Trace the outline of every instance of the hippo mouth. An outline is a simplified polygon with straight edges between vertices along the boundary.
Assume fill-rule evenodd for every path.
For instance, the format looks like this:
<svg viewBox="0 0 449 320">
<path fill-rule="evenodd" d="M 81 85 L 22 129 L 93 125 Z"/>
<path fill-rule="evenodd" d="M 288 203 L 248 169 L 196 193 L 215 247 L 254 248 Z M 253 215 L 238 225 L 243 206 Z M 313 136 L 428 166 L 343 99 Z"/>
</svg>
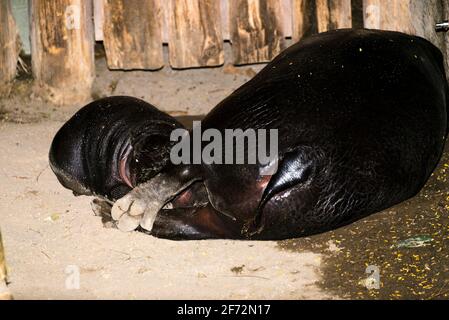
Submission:
<svg viewBox="0 0 449 320">
<path fill-rule="evenodd" d="M 120 158 L 118 169 L 120 180 L 127 185 L 132 189 L 134 188 L 134 184 L 132 182 L 131 175 L 130 177 L 129 163 L 130 155 L 133 149 L 131 145 L 127 146 L 129 147 L 126 147 L 124 152 Z"/>
<path fill-rule="evenodd" d="M 77 179 L 70 174 L 66 173 L 65 171 L 50 163 L 50 166 L 52 170 L 55 174 L 59 182 L 66 188 L 73 191 L 71 192 L 76 196 L 80 196 L 82 195 L 89 196 L 93 195 L 93 192 L 87 187 L 83 184 Z"/>
</svg>

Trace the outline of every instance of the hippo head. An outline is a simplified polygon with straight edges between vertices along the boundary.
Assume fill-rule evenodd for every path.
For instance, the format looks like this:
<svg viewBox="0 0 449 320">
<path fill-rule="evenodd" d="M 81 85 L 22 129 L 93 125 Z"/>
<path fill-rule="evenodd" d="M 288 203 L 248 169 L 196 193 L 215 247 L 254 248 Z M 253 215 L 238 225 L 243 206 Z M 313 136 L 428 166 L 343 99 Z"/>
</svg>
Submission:
<svg viewBox="0 0 449 320">
<path fill-rule="evenodd" d="M 170 133 L 173 129 L 182 126 L 175 119 L 158 110 L 153 106 L 141 100 L 129 97 L 120 96 L 101 99 L 90 103 L 75 114 L 57 133 L 52 143 L 49 156 L 51 168 L 63 186 L 73 191 L 75 195 L 96 195 L 112 200 L 118 199 L 127 193 L 137 184 L 157 174 L 169 161 Z"/>
</svg>

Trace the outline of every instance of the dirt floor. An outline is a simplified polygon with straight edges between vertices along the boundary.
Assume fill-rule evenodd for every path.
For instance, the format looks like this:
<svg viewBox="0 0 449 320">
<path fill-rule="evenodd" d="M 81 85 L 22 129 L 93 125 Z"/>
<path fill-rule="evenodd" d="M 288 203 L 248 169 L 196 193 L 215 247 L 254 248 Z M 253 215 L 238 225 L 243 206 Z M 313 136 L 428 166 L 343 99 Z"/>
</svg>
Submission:
<svg viewBox="0 0 449 320">
<path fill-rule="evenodd" d="M 16 299 L 235 299 L 415 299 L 449 299 L 449 149 L 436 172 L 420 195 L 405 203 L 341 229 L 314 237 L 276 242 L 217 241 L 177 242 L 157 239 L 141 233 L 123 233 L 115 229 L 104 229 L 100 219 L 91 212 L 89 197 L 75 197 L 60 185 L 49 168 L 47 155 L 51 140 L 58 129 L 81 105 L 57 108 L 34 96 L 31 90 L 32 80 L 23 75 L 15 84 L 11 97 L 0 100 L 0 220 L 10 273 L 10 287 Z M 97 76 L 92 98 L 123 94 L 139 97 L 174 115 L 203 114 L 261 69 L 261 65 L 241 68 L 227 67 L 176 71 L 166 68 L 156 72 L 109 72 L 101 53 L 97 60 Z M 79 290 L 72 282 L 79 270 Z M 369 278 L 367 267 L 380 273 Z"/>
</svg>

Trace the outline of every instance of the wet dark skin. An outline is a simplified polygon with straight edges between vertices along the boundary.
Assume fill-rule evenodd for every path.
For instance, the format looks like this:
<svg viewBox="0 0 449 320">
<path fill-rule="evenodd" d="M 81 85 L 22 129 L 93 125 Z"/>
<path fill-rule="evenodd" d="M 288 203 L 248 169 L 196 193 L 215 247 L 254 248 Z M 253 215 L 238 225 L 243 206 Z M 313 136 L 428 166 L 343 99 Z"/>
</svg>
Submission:
<svg viewBox="0 0 449 320">
<path fill-rule="evenodd" d="M 304 238 L 278 241 L 278 249 L 298 253 L 315 251 L 323 256 L 321 268 L 322 279 L 317 283 L 322 289 L 342 298 L 359 299 L 438 299 L 447 300 L 449 296 L 449 221 L 449 144 L 446 143 L 445 151 L 439 165 L 425 186 L 418 195 L 398 205 L 342 228 L 322 234 Z M 368 265 L 378 266 L 379 270 L 380 289 L 368 289 L 363 282 L 369 276 L 365 271 Z M 417 246 L 398 246 L 406 240 L 425 237 L 427 241 Z"/>
<path fill-rule="evenodd" d="M 226 129 L 277 129 L 279 133 L 279 169 L 273 176 L 261 176 L 259 165 L 215 165 L 173 166 L 168 164 L 159 170 L 168 181 L 182 184 L 185 180 L 201 184 L 165 197 L 171 206 L 160 210 L 150 234 L 171 239 L 196 239 L 221 238 L 275 240 L 307 236 L 332 230 L 407 200 L 419 192 L 430 176 L 441 156 L 447 129 L 447 88 L 442 56 L 438 49 L 424 39 L 399 33 L 364 30 L 339 30 L 310 37 L 284 51 L 251 80 L 215 107 L 202 122 L 202 129 L 215 128 L 222 132 Z M 140 175 L 138 170 L 117 170 L 121 172 L 134 172 L 128 178 L 133 186 L 150 178 L 144 166 L 153 167 L 151 161 L 154 157 L 149 153 L 139 167 L 145 174 Z M 141 129 L 132 132 L 125 127 L 134 125 L 133 121 L 123 123 L 126 139 L 132 139 Z M 140 153 L 134 152 L 129 155 L 129 163 L 133 163 Z M 144 139 L 137 139 L 142 145 L 152 145 Z M 158 154 L 157 148 L 144 148 Z M 52 167 L 59 167 L 53 156 Z M 98 138 L 92 135 L 86 143 Z M 115 163 L 124 163 L 120 157 Z"/>
<path fill-rule="evenodd" d="M 142 100 L 130 97 L 112 97 L 98 100 L 86 106 L 77 112 L 58 132 L 53 140 L 49 155 L 51 167 L 62 185 L 71 190 L 77 195 L 96 195 L 112 202 L 125 195 L 137 184 L 150 179 L 157 174 L 168 164 L 170 148 L 173 144 L 169 139 L 171 131 L 177 128 L 184 128 L 181 123 Z"/>
</svg>

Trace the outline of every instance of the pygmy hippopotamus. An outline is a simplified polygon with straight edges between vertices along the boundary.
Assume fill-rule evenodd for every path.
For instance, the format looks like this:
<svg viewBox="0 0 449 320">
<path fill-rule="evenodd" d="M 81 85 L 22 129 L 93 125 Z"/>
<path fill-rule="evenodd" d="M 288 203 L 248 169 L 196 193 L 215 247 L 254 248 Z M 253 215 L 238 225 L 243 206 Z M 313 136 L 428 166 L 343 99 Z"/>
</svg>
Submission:
<svg viewBox="0 0 449 320">
<path fill-rule="evenodd" d="M 50 164 L 62 184 L 80 194 L 91 194 L 107 199 L 112 207 L 111 214 L 120 229 L 127 231 L 138 229 L 158 237 L 181 240 L 218 238 L 270 240 L 307 236 L 334 229 L 390 207 L 416 195 L 424 185 L 440 159 L 447 134 L 447 108 L 448 90 L 441 52 L 426 39 L 395 32 L 347 29 L 318 34 L 301 41 L 281 53 L 251 80 L 242 86 L 215 107 L 201 122 L 201 130 L 214 129 L 224 134 L 227 129 L 277 130 L 276 170 L 269 174 L 263 173 L 260 163 L 224 164 L 210 162 L 174 164 L 170 159 L 170 152 L 175 144 L 170 137 L 172 130 L 183 128 L 179 122 L 142 101 L 127 97 L 111 97 L 94 102 L 77 113 L 57 134 L 50 150 Z"/>
</svg>

